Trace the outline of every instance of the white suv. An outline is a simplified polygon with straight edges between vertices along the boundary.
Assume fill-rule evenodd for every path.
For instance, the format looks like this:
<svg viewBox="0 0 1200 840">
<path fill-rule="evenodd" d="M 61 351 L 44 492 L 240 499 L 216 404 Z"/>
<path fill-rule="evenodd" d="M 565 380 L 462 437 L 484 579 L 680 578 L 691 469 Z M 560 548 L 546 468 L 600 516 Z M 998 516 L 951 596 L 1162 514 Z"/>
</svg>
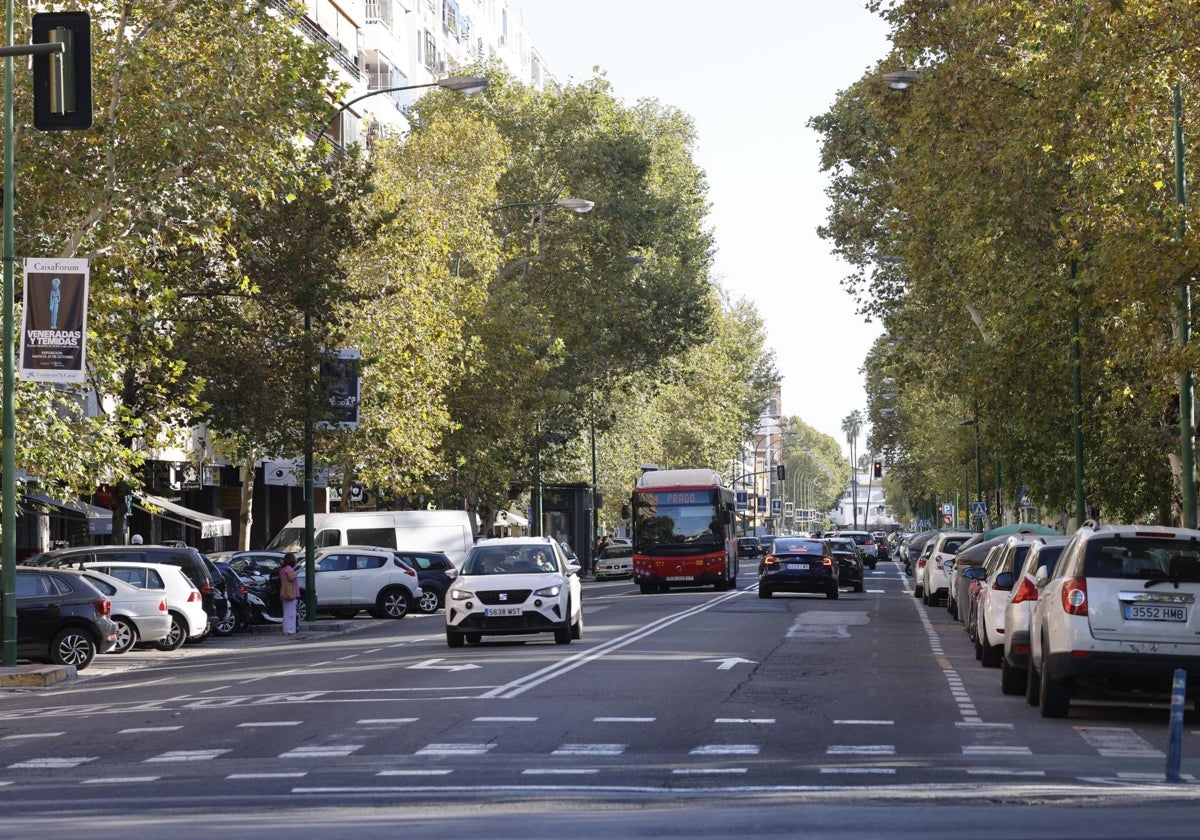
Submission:
<svg viewBox="0 0 1200 840">
<path fill-rule="evenodd" d="M 945 564 L 946 560 L 956 554 L 960 546 L 975 535 L 969 532 L 946 532 L 938 534 L 932 541 L 933 545 L 927 556 L 923 553 L 914 576 L 914 595 L 922 598 L 923 603 L 932 606 L 939 602 L 948 593 L 949 579 Z"/>
<path fill-rule="evenodd" d="M 378 618 L 402 619 L 412 611 L 422 593 L 416 573 L 412 568 L 397 560 L 392 549 L 363 546 L 338 546 L 319 550 L 315 555 L 317 609 L 349 616 L 365 608 Z M 297 609 L 298 620 L 306 620 L 305 570 L 299 567 L 296 582 L 300 593 Z"/>
<path fill-rule="evenodd" d="M 553 632 L 556 644 L 566 644 L 583 637 L 582 593 L 578 564 L 569 562 L 560 545 L 552 539 L 541 537 L 487 539 L 472 548 L 445 597 L 445 630 L 448 647 L 461 647 L 465 642 L 478 643 L 484 635 L 515 635 Z"/>
<path fill-rule="evenodd" d="M 1142 690 L 1161 696 L 1170 694 L 1174 669 L 1183 668 L 1196 675 L 1200 669 L 1200 531 L 1157 526 L 1101 525 L 1088 522 L 1072 536 L 1051 572 L 1037 571 L 1039 595 L 1031 614 L 1028 701 L 1040 706 L 1042 717 L 1064 717 L 1069 713 L 1070 701 L 1080 690 Z"/>
</svg>

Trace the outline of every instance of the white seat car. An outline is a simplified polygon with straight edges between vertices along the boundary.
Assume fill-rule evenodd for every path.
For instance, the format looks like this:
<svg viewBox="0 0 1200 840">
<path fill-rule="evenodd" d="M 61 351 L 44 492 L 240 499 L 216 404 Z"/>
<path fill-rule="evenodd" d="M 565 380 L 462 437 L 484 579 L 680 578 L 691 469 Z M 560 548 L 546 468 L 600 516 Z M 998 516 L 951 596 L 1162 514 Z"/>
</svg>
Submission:
<svg viewBox="0 0 1200 840">
<path fill-rule="evenodd" d="M 1028 700 L 1039 706 L 1043 717 L 1066 717 L 1072 698 L 1083 693 L 1139 692 L 1161 698 L 1170 694 L 1174 670 L 1180 668 L 1200 674 L 1200 530 L 1138 525 L 1098 525 L 1088 521 L 1071 537 L 1051 572 L 1038 571 L 1039 596 L 1031 613 Z M 1189 694 L 1195 699 L 1196 680 L 1188 680 Z"/>
<path fill-rule="evenodd" d="M 1027 535 L 1012 535 L 1005 538 L 999 547 L 991 552 L 984 566 L 984 576 L 980 583 L 979 594 L 976 604 L 976 653 L 983 667 L 1001 667 L 1006 633 L 1006 609 L 1012 594 L 1016 574 L 1023 564 L 1034 538 Z"/>
<path fill-rule="evenodd" d="M 578 563 L 570 563 L 558 543 L 545 537 L 522 537 L 487 540 L 473 547 L 445 597 L 445 628 L 447 645 L 460 648 L 465 642 L 478 643 L 484 635 L 519 635 L 551 632 L 557 644 L 567 644 L 583 635 L 582 594 Z"/>
<path fill-rule="evenodd" d="M 600 551 L 595 561 L 594 576 L 596 580 L 612 578 L 631 578 L 633 573 L 632 545 L 609 545 Z"/>
<path fill-rule="evenodd" d="M 162 564 L 127 561 L 96 561 L 83 564 L 83 568 L 98 571 L 141 589 L 165 590 L 168 613 L 171 620 L 170 630 L 166 636 L 153 644 L 156 649 L 167 651 L 176 650 L 189 639 L 199 640 L 204 638 L 208 631 L 209 616 L 204 607 L 202 594 L 179 567 Z"/>
<path fill-rule="evenodd" d="M 170 633 L 172 623 L 168 608 L 165 589 L 142 589 L 131 585 L 122 580 L 92 569 L 84 569 L 79 573 L 107 597 L 111 604 L 110 618 L 116 626 L 116 643 L 110 652 L 116 654 L 125 653 L 138 643 L 154 643 L 165 639 Z"/>
<path fill-rule="evenodd" d="M 932 548 L 928 547 L 920 559 L 914 577 L 915 594 L 927 605 L 938 604 L 948 591 L 949 578 L 944 565 L 947 559 L 957 553 L 960 546 L 975 535 L 970 532 L 944 532 L 937 535 L 931 542 Z"/>
<path fill-rule="evenodd" d="M 1038 596 L 1036 577 L 1037 571 L 1042 568 L 1051 571 L 1067 541 L 1066 537 L 1039 536 L 1033 540 L 1022 565 L 1015 574 L 1012 594 L 1005 609 L 1005 633 L 1001 671 L 1001 685 L 1003 694 L 1022 694 L 1027 688 L 1027 671 L 1029 659 L 1029 630 L 1031 609 Z"/>
<path fill-rule="evenodd" d="M 397 559 L 393 549 L 365 546 L 338 546 L 319 550 L 315 555 L 317 608 L 339 614 L 350 615 L 365 608 L 378 618 L 402 619 L 414 609 L 422 593 L 416 572 L 409 566 Z M 297 585 L 301 595 L 296 608 L 298 620 L 306 620 L 306 572 L 301 566 L 297 574 Z"/>
</svg>

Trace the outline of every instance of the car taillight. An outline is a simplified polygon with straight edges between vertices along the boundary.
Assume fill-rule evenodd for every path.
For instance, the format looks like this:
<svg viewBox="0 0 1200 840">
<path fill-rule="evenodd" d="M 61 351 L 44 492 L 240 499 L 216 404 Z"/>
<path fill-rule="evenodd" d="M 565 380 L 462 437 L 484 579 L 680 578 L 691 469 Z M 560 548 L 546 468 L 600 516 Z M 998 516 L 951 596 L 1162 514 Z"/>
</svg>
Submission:
<svg viewBox="0 0 1200 840">
<path fill-rule="evenodd" d="M 1022 576 L 1021 582 L 1011 599 L 1011 603 L 1021 603 L 1027 601 L 1034 601 L 1038 600 L 1038 591 L 1036 585 L 1032 579 L 1027 576 Z"/>
<path fill-rule="evenodd" d="M 402 567 L 402 570 L 407 574 L 413 577 L 416 577 L 416 573 L 412 568 L 406 567 Z"/>
<path fill-rule="evenodd" d="M 160 602 L 158 606 L 158 610 L 163 613 L 169 612 L 168 611 L 167 603 L 165 598 L 160 600 Z"/>
<path fill-rule="evenodd" d="M 832 567 L 833 563 L 832 559 L 828 558 L 824 558 L 823 563 L 824 567 Z"/>
<path fill-rule="evenodd" d="M 1087 602 L 1087 594 L 1086 579 L 1077 577 L 1065 579 L 1061 593 L 1061 600 L 1064 611 L 1072 615 L 1084 616 L 1088 615 Z"/>
<path fill-rule="evenodd" d="M 918 562 L 918 568 L 922 568 L 925 567 L 926 563 L 926 559 L 925 558 L 921 558 Z"/>
<path fill-rule="evenodd" d="M 773 566 L 777 564 L 777 560 L 775 556 L 771 555 L 767 555 L 764 559 L 763 562 L 765 566 Z"/>
<path fill-rule="evenodd" d="M 109 616 L 111 612 L 111 602 L 106 599 L 94 599 L 92 603 L 97 613 L 103 616 Z"/>
<path fill-rule="evenodd" d="M 201 588 L 205 594 L 212 594 L 213 590 L 212 585 L 210 581 L 204 581 Z"/>
<path fill-rule="evenodd" d="M 239 593 L 243 596 L 247 594 L 248 590 L 247 586 L 244 584 L 240 584 L 238 589 Z"/>
<path fill-rule="evenodd" d="M 202 599 L 199 591 L 195 589 L 189 590 L 188 601 L 190 603 L 195 602 Z"/>
</svg>

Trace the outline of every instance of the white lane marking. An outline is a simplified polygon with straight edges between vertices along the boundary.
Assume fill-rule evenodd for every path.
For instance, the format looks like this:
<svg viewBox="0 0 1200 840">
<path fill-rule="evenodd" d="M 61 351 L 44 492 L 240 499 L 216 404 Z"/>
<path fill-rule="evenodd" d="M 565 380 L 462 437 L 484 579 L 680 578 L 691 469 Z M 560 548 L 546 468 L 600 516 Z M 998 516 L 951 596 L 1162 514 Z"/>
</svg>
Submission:
<svg viewBox="0 0 1200 840">
<path fill-rule="evenodd" d="M 1102 756 L 1109 757 L 1163 757 L 1164 753 L 1130 729 L 1117 727 L 1100 727 L 1076 726 L 1075 729 L 1088 744 Z"/>
<path fill-rule="evenodd" d="M 177 731 L 183 728 L 182 726 L 160 726 L 158 727 L 144 727 L 128 728 L 119 730 L 117 734 L 134 734 Z"/>
<path fill-rule="evenodd" d="M 85 779 L 80 784 L 136 784 L 149 783 L 157 781 L 162 777 L 159 776 L 136 776 L 132 777 L 119 777 L 97 778 Z"/>
<path fill-rule="evenodd" d="M 506 723 L 537 722 L 539 718 L 531 716 L 479 716 L 474 718 L 472 722 L 497 722 Z"/>
<path fill-rule="evenodd" d="M 427 746 L 417 751 L 415 755 L 482 755 L 494 748 L 496 744 L 476 744 L 464 743 L 460 744 L 450 743 L 434 743 Z"/>
<path fill-rule="evenodd" d="M 587 651 L 575 654 L 561 661 L 497 687 L 480 695 L 481 700 L 494 698 L 511 699 L 525 692 L 561 676 L 581 666 L 634 643 L 674 624 L 696 615 L 713 609 L 735 598 L 743 596 L 745 592 L 736 590 L 696 606 L 661 618 L 631 632 L 603 643 Z"/>
<path fill-rule="evenodd" d="M 443 776 L 453 774 L 453 769 L 394 769 L 380 771 L 375 775 L 380 776 Z"/>
<path fill-rule="evenodd" d="M 225 777 L 228 780 L 244 780 L 267 779 L 292 778 L 304 778 L 307 774 L 306 770 L 298 772 L 273 772 L 251 773 L 240 773 L 230 774 Z"/>
<path fill-rule="evenodd" d="M 894 720 L 888 720 L 853 719 L 838 719 L 833 721 L 834 724 L 843 725 L 894 725 Z"/>
<path fill-rule="evenodd" d="M 827 755 L 894 755 L 896 750 L 895 745 L 832 745 L 827 747 L 826 752 Z"/>
<path fill-rule="evenodd" d="M 67 769 L 76 767 L 89 762 L 97 760 L 97 757 L 47 757 L 43 758 L 36 758 L 13 764 L 8 766 L 9 769 Z"/>
<path fill-rule="evenodd" d="M 231 686 L 225 685 L 227 686 L 220 686 L 204 690 L 198 693 L 202 694 L 215 693 L 227 690 Z"/>
<path fill-rule="evenodd" d="M 654 717 L 595 717 L 592 722 L 605 723 L 650 723 L 654 722 L 658 719 Z"/>
<path fill-rule="evenodd" d="M 703 745 L 695 748 L 690 751 L 691 755 L 758 755 L 761 748 L 757 745 L 743 744 L 714 744 L 712 745 Z"/>
<path fill-rule="evenodd" d="M 64 736 L 65 732 L 47 732 L 45 733 L 15 734 L 3 736 L 2 740 L 8 741 L 11 740 L 23 740 Z"/>
<path fill-rule="evenodd" d="M 420 718 L 411 717 L 407 718 L 396 718 L 388 719 L 384 718 L 372 719 L 363 719 L 356 721 L 356 725 L 390 725 L 405 724 L 417 722 Z"/>
<path fill-rule="evenodd" d="M 716 718 L 713 723 L 720 724 L 747 724 L 756 725 L 773 724 L 777 721 L 773 718 Z"/>
<path fill-rule="evenodd" d="M 245 722 L 237 724 L 238 728 L 280 727 L 287 727 L 300 725 L 302 721 L 259 721 L 255 722 Z"/>
<path fill-rule="evenodd" d="M 584 768 L 564 768 L 560 769 L 552 768 L 529 768 L 522 771 L 522 775 L 593 775 L 599 773 L 598 769 Z"/>
<path fill-rule="evenodd" d="M 819 770 L 821 774 L 896 774 L 896 768 L 878 767 L 823 767 Z"/>
<path fill-rule="evenodd" d="M 994 723 L 972 722 L 963 722 L 955 722 L 955 727 L 968 728 L 1008 729 L 1012 730 L 1015 724 L 1009 723 Z"/>
<path fill-rule="evenodd" d="M 171 751 L 146 759 L 142 763 L 160 763 L 180 761 L 195 761 L 212 760 L 232 750 L 226 749 L 214 749 L 210 750 Z"/>
<path fill-rule="evenodd" d="M 672 770 L 672 775 L 707 775 L 730 774 L 744 774 L 748 772 L 747 768 L 678 768 Z"/>
<path fill-rule="evenodd" d="M 755 661 L 737 657 L 731 657 L 722 659 L 708 659 L 703 661 L 719 663 L 717 670 L 732 670 L 737 664 L 759 664 Z"/>
<path fill-rule="evenodd" d="M 973 746 L 967 745 L 962 747 L 962 753 L 966 756 L 991 755 L 1033 755 L 1029 746 L 1010 745 L 993 745 Z"/>
<path fill-rule="evenodd" d="M 364 745 L 331 745 L 327 746 L 301 746 L 281 754 L 279 758 L 309 758 L 346 757 L 363 748 Z"/>
<path fill-rule="evenodd" d="M 967 768 L 967 775 L 974 775 L 1006 776 L 1021 777 L 1043 777 L 1046 775 L 1044 770 L 1024 770 L 993 768 Z"/>
<path fill-rule="evenodd" d="M 605 744 L 599 743 L 591 744 L 570 743 L 563 744 L 553 751 L 551 755 L 574 755 L 578 756 L 589 755 L 621 755 L 628 746 L 624 744 Z"/>
</svg>

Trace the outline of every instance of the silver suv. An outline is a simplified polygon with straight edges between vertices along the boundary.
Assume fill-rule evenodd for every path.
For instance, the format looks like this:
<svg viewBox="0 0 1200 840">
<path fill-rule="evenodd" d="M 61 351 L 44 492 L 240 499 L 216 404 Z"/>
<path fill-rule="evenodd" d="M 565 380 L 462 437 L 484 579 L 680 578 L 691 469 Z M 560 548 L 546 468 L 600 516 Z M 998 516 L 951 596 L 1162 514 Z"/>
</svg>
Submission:
<svg viewBox="0 0 1200 840">
<path fill-rule="evenodd" d="M 1051 572 L 1039 568 L 1036 577 L 1039 593 L 1031 614 L 1028 701 L 1039 706 L 1043 717 L 1065 717 L 1073 697 L 1083 692 L 1138 691 L 1161 696 L 1170 693 L 1173 671 L 1179 667 L 1200 675 L 1200 531 L 1156 526 L 1102 525 L 1088 522 L 1072 536 Z M 1197 681 L 1191 680 L 1188 689 L 1193 692 Z"/>
<path fill-rule="evenodd" d="M 317 605 L 319 610 L 329 611 L 337 615 L 351 616 L 361 609 L 368 609 L 377 618 L 401 619 L 412 611 L 422 593 L 415 570 L 395 558 L 393 549 L 362 546 L 339 546 L 319 550 L 315 556 Z M 296 580 L 301 593 L 297 607 L 299 620 L 306 620 L 305 585 L 305 571 L 301 569 Z"/>
</svg>

